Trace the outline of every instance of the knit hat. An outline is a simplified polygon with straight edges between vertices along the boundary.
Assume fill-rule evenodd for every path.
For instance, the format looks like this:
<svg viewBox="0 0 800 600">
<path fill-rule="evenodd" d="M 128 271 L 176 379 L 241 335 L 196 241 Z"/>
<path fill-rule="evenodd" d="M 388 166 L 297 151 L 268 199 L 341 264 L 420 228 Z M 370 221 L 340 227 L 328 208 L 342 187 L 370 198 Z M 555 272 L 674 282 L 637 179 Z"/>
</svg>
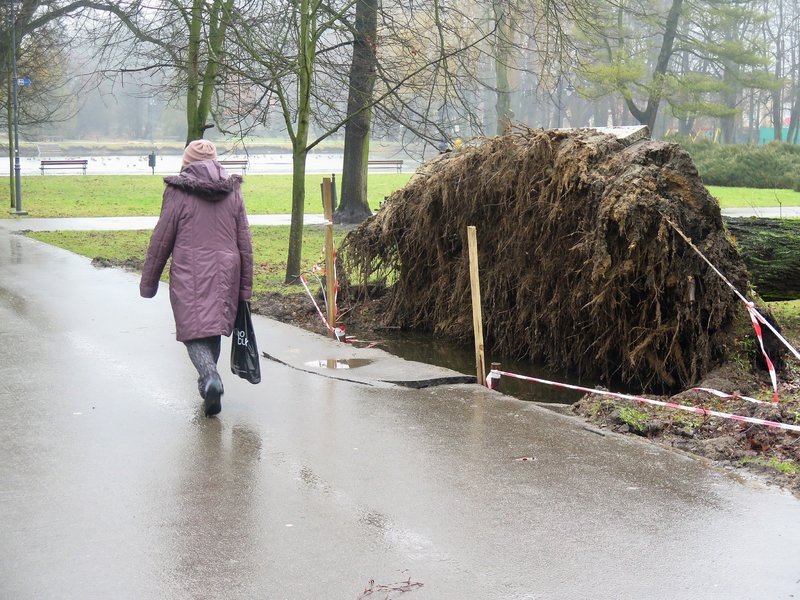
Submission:
<svg viewBox="0 0 800 600">
<path fill-rule="evenodd" d="M 191 163 L 204 160 L 215 159 L 217 158 L 216 146 L 211 142 L 200 138 L 189 143 L 184 150 L 182 163 L 184 167 Z"/>
</svg>

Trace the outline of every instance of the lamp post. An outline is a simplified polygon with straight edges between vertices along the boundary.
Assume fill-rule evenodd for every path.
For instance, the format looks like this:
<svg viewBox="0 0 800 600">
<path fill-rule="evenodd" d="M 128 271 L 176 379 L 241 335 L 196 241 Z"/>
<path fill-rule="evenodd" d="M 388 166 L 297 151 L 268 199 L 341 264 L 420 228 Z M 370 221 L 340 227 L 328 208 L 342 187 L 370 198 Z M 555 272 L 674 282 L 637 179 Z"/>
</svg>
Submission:
<svg viewBox="0 0 800 600">
<path fill-rule="evenodd" d="M 10 10 L 12 69 L 12 91 L 13 113 L 14 141 L 14 153 L 15 193 L 16 199 L 15 210 L 9 212 L 16 215 L 24 215 L 29 214 L 22 209 L 21 198 L 20 163 L 19 148 L 18 121 L 18 86 L 16 56 L 16 30 L 14 8 L 14 0 L 9 0 Z"/>
</svg>

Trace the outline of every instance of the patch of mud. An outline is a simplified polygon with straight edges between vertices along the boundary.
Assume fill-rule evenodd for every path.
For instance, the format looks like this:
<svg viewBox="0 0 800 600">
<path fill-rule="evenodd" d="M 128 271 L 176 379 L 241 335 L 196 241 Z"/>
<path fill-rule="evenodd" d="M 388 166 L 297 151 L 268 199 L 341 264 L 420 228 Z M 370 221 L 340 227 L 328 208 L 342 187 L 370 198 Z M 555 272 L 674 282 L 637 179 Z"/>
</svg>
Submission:
<svg viewBox="0 0 800 600">
<path fill-rule="evenodd" d="M 91 264 L 97 268 L 109 268 L 116 267 L 131 271 L 136 271 L 141 272 L 143 265 L 143 261 L 142 259 L 130 257 L 126 259 L 113 259 L 102 257 L 96 257 L 92 259 Z"/>
<path fill-rule="evenodd" d="M 286 295 L 275 292 L 270 292 L 254 300 L 251 306 L 252 312 L 289 324 L 302 328 L 315 333 L 326 334 L 327 330 L 307 294 L 292 294 Z M 339 300 L 340 323 L 345 323 L 349 331 L 357 332 L 359 338 L 374 339 L 384 326 L 385 305 L 383 298 L 373 299 L 367 302 L 351 303 L 346 296 L 342 295 Z M 319 293 L 314 297 L 321 310 L 325 311 L 323 296 Z"/>
</svg>

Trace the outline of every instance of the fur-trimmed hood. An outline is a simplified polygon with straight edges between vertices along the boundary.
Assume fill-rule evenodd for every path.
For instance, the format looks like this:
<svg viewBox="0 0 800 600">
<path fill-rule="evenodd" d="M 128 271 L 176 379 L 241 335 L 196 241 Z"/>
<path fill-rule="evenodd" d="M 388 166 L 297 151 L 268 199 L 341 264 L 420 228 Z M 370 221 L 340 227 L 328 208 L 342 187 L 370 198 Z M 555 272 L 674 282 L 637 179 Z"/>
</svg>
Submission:
<svg viewBox="0 0 800 600">
<path fill-rule="evenodd" d="M 244 179 L 238 175 L 229 175 L 216 160 L 211 159 L 207 160 L 194 162 L 185 167 L 178 176 L 165 177 L 164 180 L 167 186 L 173 186 L 201 199 L 214 202 L 222 200 L 242 185 Z"/>
</svg>

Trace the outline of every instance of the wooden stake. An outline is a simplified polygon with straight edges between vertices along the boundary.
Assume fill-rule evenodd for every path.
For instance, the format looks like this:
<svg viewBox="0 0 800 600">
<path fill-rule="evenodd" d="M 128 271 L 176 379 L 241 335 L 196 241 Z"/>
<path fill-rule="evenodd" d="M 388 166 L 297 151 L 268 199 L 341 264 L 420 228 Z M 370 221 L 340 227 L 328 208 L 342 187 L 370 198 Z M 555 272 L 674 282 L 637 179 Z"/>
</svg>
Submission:
<svg viewBox="0 0 800 600">
<path fill-rule="evenodd" d="M 332 199 L 333 198 L 331 178 L 325 177 L 323 180 L 323 201 L 324 215 L 326 223 L 325 228 L 325 278 L 327 305 L 327 319 L 329 324 L 332 328 L 336 328 L 335 281 L 333 226 L 332 220 L 333 216 Z M 336 339 L 336 334 L 331 332 L 332 336 Z"/>
<path fill-rule="evenodd" d="M 485 386 L 486 380 L 483 331 L 482 328 L 482 316 L 479 275 L 477 242 L 476 235 L 476 228 L 469 225 L 467 229 L 468 237 L 469 261 L 472 304 L 476 368 L 478 383 Z"/>
</svg>

